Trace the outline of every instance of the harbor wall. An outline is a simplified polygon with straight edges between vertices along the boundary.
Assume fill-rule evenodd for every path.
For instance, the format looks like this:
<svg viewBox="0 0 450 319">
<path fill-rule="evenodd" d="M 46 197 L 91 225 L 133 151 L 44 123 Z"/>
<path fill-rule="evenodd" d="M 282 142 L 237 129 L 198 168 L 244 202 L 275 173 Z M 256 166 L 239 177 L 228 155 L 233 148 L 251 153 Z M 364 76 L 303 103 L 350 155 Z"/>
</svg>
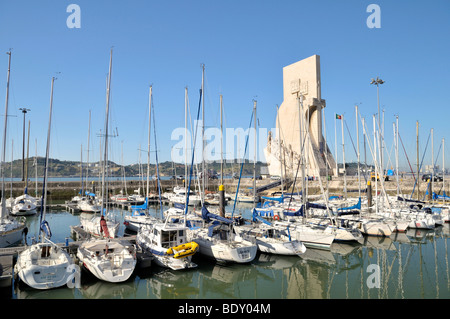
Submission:
<svg viewBox="0 0 450 319">
<path fill-rule="evenodd" d="M 320 182 L 325 190 L 327 186 L 330 195 L 344 195 L 344 185 L 347 185 L 347 197 L 357 197 L 359 185 L 363 191 L 367 188 L 367 182 L 362 178 L 360 184 L 355 176 L 346 176 L 345 182 L 343 176 L 338 177 L 332 177 L 331 180 L 311 180 L 307 182 L 308 192 L 309 195 L 318 195 L 321 191 Z M 79 192 L 80 188 L 80 181 L 50 181 L 48 184 L 48 200 L 52 201 L 69 200 Z M 411 175 L 400 179 L 400 183 L 401 194 L 409 198 L 414 190 L 413 199 L 417 199 L 417 191 L 419 188 L 419 198 L 423 199 L 428 186 L 427 182 L 420 180 L 418 187 Z M 175 185 L 182 186 L 184 181 L 165 180 L 161 181 L 162 192 L 170 192 Z M 141 186 L 141 194 L 143 194 L 142 189 L 142 183 L 137 180 L 127 180 L 126 184 L 128 196 L 130 195 Z M 252 178 L 242 178 L 240 184 L 240 190 L 252 194 L 253 181 Z M 225 193 L 234 193 L 237 187 L 238 179 L 224 179 Z M 122 180 L 109 181 L 110 194 L 118 194 L 124 187 Z M 397 185 L 393 176 L 394 180 L 385 181 L 384 186 L 387 193 L 391 195 L 397 195 Z M 24 193 L 24 182 L 12 182 L 12 196 L 16 197 Z M 211 191 L 217 191 L 220 183 L 220 179 L 208 180 L 208 185 L 207 189 Z M 294 190 L 292 182 L 285 190 L 292 192 L 301 191 L 301 181 L 297 180 Z M 441 194 L 443 193 L 443 182 L 434 182 L 434 192 Z M 260 193 L 262 195 L 269 195 L 281 191 L 281 187 L 279 186 Z M 275 181 L 268 178 L 256 181 L 258 187 L 274 182 Z M 90 191 L 94 187 L 98 195 L 101 190 L 101 182 L 92 182 Z M 5 197 L 9 199 L 11 192 L 11 185 L 9 182 L 5 184 Z M 35 196 L 36 192 L 35 182 L 33 185 L 29 185 L 28 192 L 30 195 Z M 150 184 L 150 192 L 158 193 L 153 180 Z M 39 197 L 42 193 L 42 183 L 39 182 L 37 188 Z M 445 192 L 450 194 L 449 183 L 446 182 Z M 371 181 L 373 194 L 376 190 L 375 181 Z M 381 192 L 380 182 L 378 182 L 378 192 Z"/>
</svg>

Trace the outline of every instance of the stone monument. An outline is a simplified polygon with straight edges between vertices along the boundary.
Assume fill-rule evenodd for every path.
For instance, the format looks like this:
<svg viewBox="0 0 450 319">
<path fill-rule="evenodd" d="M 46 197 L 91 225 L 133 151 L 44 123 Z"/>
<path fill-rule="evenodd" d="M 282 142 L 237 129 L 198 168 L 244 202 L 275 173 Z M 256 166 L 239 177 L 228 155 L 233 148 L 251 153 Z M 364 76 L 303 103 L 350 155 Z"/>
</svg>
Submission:
<svg viewBox="0 0 450 319">
<path fill-rule="evenodd" d="M 287 66 L 283 68 L 283 87 L 284 99 L 277 113 L 275 137 L 269 134 L 267 146 L 264 151 L 270 175 L 282 176 L 293 179 L 298 171 L 298 177 L 304 176 L 322 176 L 335 174 L 335 161 L 323 136 L 322 129 L 322 109 L 326 107 L 325 100 L 321 98 L 320 65 L 320 58 L 317 54 Z"/>
</svg>

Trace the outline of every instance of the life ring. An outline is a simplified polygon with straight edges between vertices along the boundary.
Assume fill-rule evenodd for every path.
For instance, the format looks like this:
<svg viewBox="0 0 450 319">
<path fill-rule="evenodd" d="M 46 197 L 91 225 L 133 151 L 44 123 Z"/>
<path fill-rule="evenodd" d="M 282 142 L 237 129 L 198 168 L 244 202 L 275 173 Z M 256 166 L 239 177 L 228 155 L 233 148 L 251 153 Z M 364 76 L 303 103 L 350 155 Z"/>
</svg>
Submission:
<svg viewBox="0 0 450 319">
<path fill-rule="evenodd" d="M 280 220 L 280 216 L 278 215 L 274 215 L 273 219 L 276 220 Z"/>
</svg>

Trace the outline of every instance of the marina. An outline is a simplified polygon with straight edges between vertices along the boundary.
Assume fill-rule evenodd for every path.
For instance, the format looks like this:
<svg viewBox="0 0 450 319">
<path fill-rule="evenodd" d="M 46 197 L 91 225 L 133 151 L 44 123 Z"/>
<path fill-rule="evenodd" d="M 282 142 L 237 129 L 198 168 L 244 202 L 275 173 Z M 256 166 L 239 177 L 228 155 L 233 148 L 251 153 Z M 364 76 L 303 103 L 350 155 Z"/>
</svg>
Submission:
<svg viewBox="0 0 450 319">
<path fill-rule="evenodd" d="M 449 238 L 450 234 L 450 177 L 445 147 L 449 79 L 448 59 L 450 47 L 445 40 L 450 5 L 441 0 L 433 4 L 413 2 L 407 5 L 381 0 L 377 5 L 330 1 L 285 1 L 276 4 L 268 2 L 171 2 L 101 3 L 85 1 L 75 4 L 44 5 L 31 2 L 24 6 L 5 1 L 0 12 L 0 29 L 6 54 L 0 62 L 0 69 L 6 73 L 4 107 L 1 118 L 0 183 L 0 300 L 10 302 L 20 311 L 19 301 L 36 299 L 38 307 L 23 307 L 46 315 L 59 304 L 42 300 L 77 301 L 109 300 L 86 313 L 119 315 L 157 309 L 152 302 L 142 309 L 129 300 L 155 301 L 164 316 L 238 314 L 281 315 L 284 305 L 292 306 L 297 316 L 310 307 L 308 301 L 337 301 L 336 306 L 312 308 L 320 315 L 353 314 L 352 302 L 340 305 L 338 301 L 450 300 Z M 83 305 L 59 307 L 83 316 Z M 364 310 L 382 315 L 393 310 L 367 306 Z M 416 310 L 415 304 L 408 303 L 407 311 Z M 396 307 L 400 315 L 406 308 Z"/>
<path fill-rule="evenodd" d="M 235 299 L 331 299 L 335 298 L 366 299 L 403 299 L 418 298 L 423 299 L 450 298 L 449 261 L 448 257 L 449 223 L 432 230 L 409 230 L 405 233 L 398 233 L 389 237 L 365 237 L 361 243 L 346 244 L 334 243 L 329 250 L 309 249 L 301 256 L 284 256 L 260 253 L 251 264 L 221 264 L 199 255 L 192 259 L 198 264 L 198 268 L 181 271 L 175 271 L 152 264 L 146 267 L 137 267 L 131 278 L 125 282 L 112 284 L 97 279 L 83 271 L 81 277 L 81 289 L 64 287 L 43 291 L 36 290 L 16 281 L 13 285 L 2 288 L 2 298 L 35 298 L 80 299 L 88 298 L 105 299 L 212 299 L 218 298 Z M 73 239 L 70 226 L 77 227 L 81 213 L 72 213 L 63 209 L 58 210 L 50 209 L 48 217 L 53 225 L 53 240 L 74 254 L 80 242 Z M 14 255 L 23 248 L 2 248 L 2 266 L 11 262 Z M 27 219 L 28 235 L 28 242 L 35 236 L 38 226 L 37 215 Z M 370 286 L 372 271 L 370 265 L 380 267 L 379 286 Z M 118 235 L 134 243 L 134 234 L 127 234 L 123 223 Z M 130 212 L 114 207 L 114 216 L 121 218 Z M 240 211 L 244 216 L 250 216 L 251 206 L 242 204 Z M 159 212 L 158 206 L 152 206 L 151 213 L 156 216 Z M 9 261 L 3 261 L 9 255 Z"/>
</svg>

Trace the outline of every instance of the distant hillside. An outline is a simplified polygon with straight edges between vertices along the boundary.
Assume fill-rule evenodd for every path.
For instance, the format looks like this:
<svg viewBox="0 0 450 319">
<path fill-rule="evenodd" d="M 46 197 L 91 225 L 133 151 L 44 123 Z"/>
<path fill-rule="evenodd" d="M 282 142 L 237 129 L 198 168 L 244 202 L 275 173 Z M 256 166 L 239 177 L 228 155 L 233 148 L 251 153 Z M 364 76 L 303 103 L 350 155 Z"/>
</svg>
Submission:
<svg viewBox="0 0 450 319">
<path fill-rule="evenodd" d="M 49 167 L 48 174 L 52 177 L 80 177 L 80 161 L 63 161 L 56 159 L 49 159 Z M 184 164 L 170 162 L 167 161 L 159 164 L 159 172 L 161 176 L 184 175 L 185 169 Z M 42 178 L 44 170 L 45 157 L 37 157 L 36 162 L 34 157 L 28 160 L 28 178 L 34 178 L 36 175 L 36 166 L 37 168 L 37 176 Z M 134 164 L 125 166 L 125 176 L 139 176 L 140 170 L 145 176 L 147 172 L 147 164 L 141 164 L 141 170 L 138 164 Z M 21 159 L 12 161 L 12 178 L 22 178 L 23 163 Z M 224 171 L 224 175 L 231 175 L 240 171 L 241 164 L 237 163 L 224 163 L 223 167 Z M 110 176 L 123 176 L 122 166 L 109 160 Z M 99 175 L 101 167 L 98 162 L 89 163 L 89 176 Z M 253 175 L 253 163 L 246 160 L 243 169 L 243 175 Z M 207 163 L 206 168 L 211 171 L 220 173 L 220 163 Z M 5 177 L 7 178 L 11 177 L 11 162 L 6 162 L 4 167 Z M 258 162 L 256 165 L 256 174 L 259 175 L 261 167 L 266 167 L 266 163 Z M 150 164 L 150 175 L 156 175 L 156 164 Z M 86 163 L 83 163 L 83 176 L 86 172 Z M 201 164 L 198 164 L 198 168 L 201 169 Z M 196 169 L 194 166 L 194 174 Z"/>
</svg>

